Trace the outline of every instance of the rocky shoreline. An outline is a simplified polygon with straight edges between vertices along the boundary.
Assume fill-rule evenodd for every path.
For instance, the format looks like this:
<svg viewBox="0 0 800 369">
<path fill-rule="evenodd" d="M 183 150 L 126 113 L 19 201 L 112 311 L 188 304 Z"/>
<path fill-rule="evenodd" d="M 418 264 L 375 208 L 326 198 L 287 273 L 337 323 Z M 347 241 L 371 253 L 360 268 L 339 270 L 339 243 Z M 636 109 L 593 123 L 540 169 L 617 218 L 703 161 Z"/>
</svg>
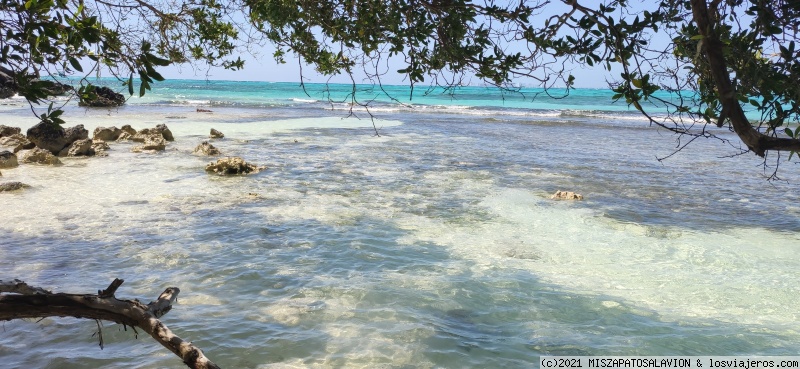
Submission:
<svg viewBox="0 0 800 369">
<path fill-rule="evenodd" d="M 175 141 L 174 135 L 165 124 L 159 124 L 154 127 L 137 130 L 129 125 L 106 127 L 97 127 L 89 139 L 89 132 L 80 124 L 66 129 L 58 125 L 42 122 L 30 128 L 23 136 L 21 128 L 0 125 L 0 169 L 13 169 L 26 165 L 57 166 L 63 164 L 60 158 L 81 157 L 108 157 L 114 143 L 131 142 L 140 143 L 129 150 L 136 153 L 156 153 L 165 151 L 169 143 Z M 262 171 L 265 167 L 252 164 L 239 157 L 225 157 L 207 164 L 204 169 L 207 173 L 222 176 L 232 176 L 254 174 Z M 207 140 L 202 142 L 189 154 L 204 156 L 221 156 L 222 152 Z M 27 184 L 16 182 L 0 182 L 0 192 L 8 192 L 31 188 Z M 212 127 L 208 138 L 218 140 L 223 138 L 224 134 Z"/>
</svg>

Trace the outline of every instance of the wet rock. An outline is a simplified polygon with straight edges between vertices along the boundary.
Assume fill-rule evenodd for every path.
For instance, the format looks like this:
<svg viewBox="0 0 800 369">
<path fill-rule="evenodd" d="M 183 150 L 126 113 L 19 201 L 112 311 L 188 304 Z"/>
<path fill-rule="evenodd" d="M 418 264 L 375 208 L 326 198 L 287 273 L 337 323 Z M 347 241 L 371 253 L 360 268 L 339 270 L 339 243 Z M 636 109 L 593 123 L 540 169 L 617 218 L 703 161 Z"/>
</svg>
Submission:
<svg viewBox="0 0 800 369">
<path fill-rule="evenodd" d="M 129 125 L 123 125 L 120 129 L 124 132 L 125 132 L 132 136 L 133 135 L 134 135 L 137 133 L 135 129 L 134 129 Z"/>
<path fill-rule="evenodd" d="M 241 175 L 253 173 L 256 173 L 265 168 L 253 165 L 246 162 L 241 157 L 225 157 L 227 158 L 222 158 L 213 163 L 209 163 L 205 168 L 206 172 L 221 175 Z"/>
<path fill-rule="evenodd" d="M 19 166 L 17 157 L 13 152 L 7 151 L 0 151 L 0 168 L 11 168 Z"/>
<path fill-rule="evenodd" d="M 4 192 L 13 191 L 31 187 L 29 185 L 19 182 L 8 182 L 4 183 L 0 183 L 0 192 Z"/>
<path fill-rule="evenodd" d="M 96 152 L 92 149 L 93 141 L 87 138 L 85 139 L 77 140 L 68 147 L 64 148 L 58 155 L 59 157 L 63 157 L 70 156 L 68 157 L 83 156 L 94 156 Z"/>
<path fill-rule="evenodd" d="M 162 137 L 165 141 L 174 141 L 174 137 L 172 133 L 167 126 L 163 124 L 159 124 L 154 128 L 146 128 L 139 131 L 134 134 L 130 139 L 131 141 L 140 142 L 144 142 L 148 137 L 153 136 L 158 136 Z"/>
<path fill-rule="evenodd" d="M 193 153 L 196 154 L 210 156 L 214 156 L 219 155 L 221 154 L 219 150 L 207 141 L 204 141 L 194 149 Z"/>
<path fill-rule="evenodd" d="M 4 137 L 11 136 L 17 134 L 21 134 L 21 128 L 2 125 L 0 125 L 0 137 Z"/>
<path fill-rule="evenodd" d="M 133 137 L 130 133 L 123 131 L 120 135 L 117 140 L 118 142 L 127 141 L 131 140 Z"/>
<path fill-rule="evenodd" d="M 211 128 L 209 137 L 212 138 L 217 138 L 219 139 L 224 138 L 224 134 L 221 132 L 215 129 Z"/>
<path fill-rule="evenodd" d="M 64 148 L 68 147 L 75 141 L 88 138 L 88 132 L 83 125 L 79 125 L 65 129 L 62 126 L 41 122 L 27 130 L 27 138 L 38 147 L 48 150 L 57 156 Z"/>
<path fill-rule="evenodd" d="M 583 196 L 580 194 L 575 193 L 570 191 L 558 191 L 553 195 L 552 194 L 551 199 L 562 200 L 583 200 Z"/>
<path fill-rule="evenodd" d="M 166 147 L 166 140 L 162 136 L 156 135 L 150 135 L 145 138 L 142 145 L 137 146 L 132 149 L 133 152 L 152 151 L 164 151 Z"/>
<path fill-rule="evenodd" d="M 95 151 L 96 155 L 101 154 L 99 153 L 104 152 L 110 150 L 110 146 L 103 140 L 94 139 L 92 145 L 92 149 Z"/>
<path fill-rule="evenodd" d="M 28 140 L 27 137 L 21 134 L 13 134 L 13 135 L 2 137 L 0 137 L 0 145 L 4 146 L 13 147 L 13 152 L 16 153 L 22 150 L 28 150 L 34 148 L 35 144 Z"/>
<path fill-rule="evenodd" d="M 89 107 L 117 107 L 122 105 L 125 103 L 125 99 L 124 95 L 118 93 L 107 87 L 96 87 L 88 99 L 81 99 L 78 106 Z"/>
<path fill-rule="evenodd" d="M 30 164 L 35 163 L 35 164 L 54 165 L 61 164 L 61 161 L 49 151 L 39 148 L 34 148 L 26 153 L 21 159 L 22 163 Z"/>
<path fill-rule="evenodd" d="M 114 126 L 108 128 L 106 127 L 98 127 L 94 130 L 93 135 L 93 140 L 110 141 L 116 141 L 123 132 L 122 130 Z"/>
</svg>

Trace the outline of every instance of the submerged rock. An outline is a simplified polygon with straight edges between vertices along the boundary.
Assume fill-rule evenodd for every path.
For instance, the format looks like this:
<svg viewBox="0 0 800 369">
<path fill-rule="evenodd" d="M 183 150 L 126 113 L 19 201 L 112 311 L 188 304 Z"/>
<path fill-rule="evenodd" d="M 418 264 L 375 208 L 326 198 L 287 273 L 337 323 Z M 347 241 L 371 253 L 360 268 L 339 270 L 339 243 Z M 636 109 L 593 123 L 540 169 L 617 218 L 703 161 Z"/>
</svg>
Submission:
<svg viewBox="0 0 800 369">
<path fill-rule="evenodd" d="M 19 166 L 17 157 L 13 152 L 7 151 L 0 151 L 0 168 L 11 168 Z"/>
<path fill-rule="evenodd" d="M 21 134 L 21 128 L 2 125 L 0 125 L 0 137 L 4 137 L 11 136 L 17 134 Z"/>
<path fill-rule="evenodd" d="M 97 156 L 101 153 L 105 153 L 105 151 L 110 150 L 110 147 L 104 140 L 94 139 L 92 144 L 92 148 Z"/>
<path fill-rule="evenodd" d="M 94 130 L 93 135 L 93 140 L 114 141 L 118 139 L 123 132 L 124 131 L 114 126 L 108 128 L 106 127 L 98 127 Z"/>
<path fill-rule="evenodd" d="M 54 165 L 61 164 L 61 161 L 49 151 L 39 148 L 34 148 L 26 153 L 22 158 L 22 162 L 27 164 L 31 163 L 49 165 Z"/>
<path fill-rule="evenodd" d="M 134 129 L 129 125 L 124 125 L 119 129 L 122 131 L 127 133 L 131 136 L 136 134 L 136 130 Z"/>
<path fill-rule="evenodd" d="M 579 194 L 569 191 L 557 191 L 553 196 L 552 194 L 551 199 L 562 200 L 583 200 L 583 195 Z"/>
<path fill-rule="evenodd" d="M 28 150 L 34 148 L 35 144 L 27 139 L 27 137 L 18 133 L 4 137 L 0 137 L 0 145 L 5 146 L 13 147 L 13 152 L 16 153 L 22 150 Z"/>
<path fill-rule="evenodd" d="M 0 183 L 0 192 L 14 191 L 19 190 L 25 188 L 29 188 L 30 186 L 26 184 L 19 182 L 8 182 L 4 183 Z"/>
<path fill-rule="evenodd" d="M 194 149 L 193 153 L 196 154 L 204 155 L 209 156 L 213 156 L 220 155 L 221 153 L 218 149 L 208 142 L 204 141 Z"/>
<path fill-rule="evenodd" d="M 125 103 L 125 99 L 124 95 L 118 93 L 107 87 L 96 87 L 93 92 L 94 92 L 92 98 L 86 99 L 81 99 L 78 106 L 89 107 L 117 107 L 122 105 Z"/>
<path fill-rule="evenodd" d="M 63 157 L 70 156 L 68 157 L 83 156 L 94 156 L 95 152 L 92 147 L 93 147 L 93 141 L 87 138 L 85 139 L 77 140 L 67 147 L 62 150 L 58 155 L 59 157 Z"/>
<path fill-rule="evenodd" d="M 212 138 L 224 138 L 224 134 L 221 132 L 213 128 L 211 128 L 209 137 Z"/>
<path fill-rule="evenodd" d="M 205 167 L 206 172 L 221 175 L 243 175 L 258 172 L 264 168 L 253 165 L 246 162 L 241 157 L 228 157 L 219 159 L 214 163 L 210 163 Z"/>
<path fill-rule="evenodd" d="M 153 151 L 164 151 L 166 147 L 166 140 L 162 137 L 158 135 L 150 135 L 144 138 L 143 144 L 132 148 L 132 152 Z"/>
<path fill-rule="evenodd" d="M 65 129 L 60 126 L 48 123 L 41 122 L 27 130 L 27 138 L 38 147 L 48 150 L 57 156 L 64 148 L 68 147 L 75 141 L 88 138 L 88 131 L 81 125 Z"/>
</svg>

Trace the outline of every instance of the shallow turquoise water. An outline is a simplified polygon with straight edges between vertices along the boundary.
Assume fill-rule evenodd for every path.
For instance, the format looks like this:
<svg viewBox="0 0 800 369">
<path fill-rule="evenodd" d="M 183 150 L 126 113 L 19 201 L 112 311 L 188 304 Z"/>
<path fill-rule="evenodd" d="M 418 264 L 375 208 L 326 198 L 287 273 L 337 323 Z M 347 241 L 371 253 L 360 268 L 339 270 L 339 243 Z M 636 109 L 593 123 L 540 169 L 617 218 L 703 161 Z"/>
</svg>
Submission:
<svg viewBox="0 0 800 369">
<path fill-rule="evenodd" d="M 28 191 L 2 195 L 4 220 L 0 225 L 0 267 L 4 279 L 17 278 L 62 292 L 86 292 L 105 287 L 115 276 L 126 280 L 118 297 L 155 298 L 166 286 L 179 286 L 182 291 L 178 304 L 163 320 L 173 331 L 201 347 L 211 359 L 228 368 L 435 368 L 536 367 L 539 355 L 796 355 L 800 276 L 800 211 L 795 164 L 784 163 L 781 173 L 788 182 L 766 183 L 760 160 L 750 155 L 727 157 L 734 149 L 713 141 L 698 142 L 664 162 L 656 161 L 674 150 L 675 137 L 648 127 L 636 114 L 608 104 L 607 95 L 595 90 L 573 92 L 574 101 L 507 102 L 481 88 L 458 92 L 456 101 L 443 95 L 415 98 L 413 108 L 381 103 L 375 106 L 377 137 L 369 119 L 343 119 L 349 109 L 289 84 L 173 81 L 120 109 L 87 111 L 70 105 L 67 118 L 87 126 L 131 124 L 139 129 L 166 122 L 177 138 L 163 154 L 131 153 L 129 144 L 114 144 L 108 158 L 66 159 L 60 168 L 27 166 L 2 171 L 4 180 L 18 180 L 34 186 Z M 120 367 L 181 368 L 180 360 L 150 340 L 106 323 L 104 351 L 97 347 L 94 322 L 47 318 L 41 322 L 6 322 L 0 334 L 0 358 L 13 367 L 108 368 Z M 211 126 L 227 134 L 225 139 L 212 142 L 224 152 L 269 167 L 264 172 L 248 177 L 222 178 L 205 175 L 203 168 L 210 159 L 189 154 L 205 138 Z M 24 106 L 4 106 L 6 119 L 18 127 L 32 124 Z M 585 202 L 555 202 L 547 197 L 560 188 L 584 194 Z"/>
</svg>

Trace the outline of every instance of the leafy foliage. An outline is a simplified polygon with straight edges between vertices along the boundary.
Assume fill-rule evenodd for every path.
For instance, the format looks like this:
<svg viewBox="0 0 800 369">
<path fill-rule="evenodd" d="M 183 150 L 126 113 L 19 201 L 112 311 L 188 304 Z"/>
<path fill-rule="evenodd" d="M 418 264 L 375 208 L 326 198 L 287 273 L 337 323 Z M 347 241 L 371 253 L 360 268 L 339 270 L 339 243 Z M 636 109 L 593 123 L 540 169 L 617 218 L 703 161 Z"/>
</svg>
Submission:
<svg viewBox="0 0 800 369">
<path fill-rule="evenodd" d="M 222 6 L 213 0 L 201 0 L 188 3 L 134 1 L 28 0 L 23 2 L 12 0 L 0 0 L 0 70 L 3 84 L 11 87 L 33 104 L 39 104 L 52 94 L 53 81 L 74 73 L 89 75 L 102 66 L 126 84 L 130 95 L 134 94 L 134 83 L 139 82 L 138 92 L 140 96 L 150 89 L 152 82 L 164 80 L 157 68 L 176 63 L 197 60 L 234 69 L 241 68 L 243 63 L 239 58 L 231 59 L 238 33 L 233 24 L 222 19 Z M 81 101 L 92 98 L 93 85 L 84 77 L 76 92 Z M 41 117 L 43 121 L 62 124 L 60 109 L 52 110 L 52 106 Z"/>
</svg>

